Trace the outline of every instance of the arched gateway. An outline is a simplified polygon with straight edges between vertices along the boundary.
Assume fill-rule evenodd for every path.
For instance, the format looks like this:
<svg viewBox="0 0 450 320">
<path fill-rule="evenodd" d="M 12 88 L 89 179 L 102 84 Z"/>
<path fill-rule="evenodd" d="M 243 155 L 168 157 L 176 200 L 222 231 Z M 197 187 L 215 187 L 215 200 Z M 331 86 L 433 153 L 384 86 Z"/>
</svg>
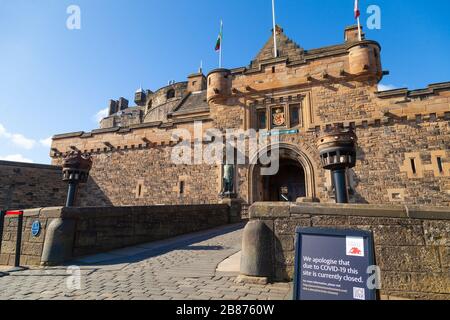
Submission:
<svg viewBox="0 0 450 320">
<path fill-rule="evenodd" d="M 261 163 L 256 161 L 257 155 L 254 156 L 252 164 L 249 169 L 249 204 L 260 201 L 291 201 L 295 202 L 297 198 L 303 197 L 316 198 L 315 183 L 315 176 L 313 164 L 307 155 L 294 145 L 286 143 L 280 143 L 265 148 L 264 153 L 276 148 L 279 152 L 279 170 L 275 175 L 265 176 L 261 174 Z"/>
</svg>

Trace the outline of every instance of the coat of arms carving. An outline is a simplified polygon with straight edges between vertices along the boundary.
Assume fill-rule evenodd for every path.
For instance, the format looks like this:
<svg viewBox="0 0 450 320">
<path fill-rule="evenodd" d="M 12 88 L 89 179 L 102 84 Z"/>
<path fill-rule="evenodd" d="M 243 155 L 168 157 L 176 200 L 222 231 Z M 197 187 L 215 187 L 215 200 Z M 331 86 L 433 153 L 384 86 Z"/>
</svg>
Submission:
<svg viewBox="0 0 450 320">
<path fill-rule="evenodd" d="M 278 108 L 274 110 L 273 117 L 273 125 L 277 126 L 281 126 L 285 125 L 286 120 L 285 117 L 285 113 L 283 108 Z"/>
</svg>

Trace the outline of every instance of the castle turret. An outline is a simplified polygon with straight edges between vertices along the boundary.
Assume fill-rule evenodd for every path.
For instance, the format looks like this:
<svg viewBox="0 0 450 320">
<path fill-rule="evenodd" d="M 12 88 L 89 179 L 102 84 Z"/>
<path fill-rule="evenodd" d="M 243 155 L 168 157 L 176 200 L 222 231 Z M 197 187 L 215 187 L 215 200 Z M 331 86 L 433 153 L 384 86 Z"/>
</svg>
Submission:
<svg viewBox="0 0 450 320">
<path fill-rule="evenodd" d="M 383 73 L 382 71 L 380 54 L 381 48 L 377 42 L 373 41 L 365 40 L 364 33 L 362 33 L 362 41 L 359 41 L 358 26 L 352 26 L 345 29 L 345 40 L 348 44 L 347 49 L 349 53 L 349 70 L 350 74 L 358 76 L 365 76 L 374 77 L 379 81 L 382 77 Z"/>
<path fill-rule="evenodd" d="M 208 103 L 213 102 L 218 102 L 226 100 L 227 98 L 231 96 L 231 71 L 227 69 L 216 69 L 211 71 L 208 75 L 207 84 L 207 97 Z"/>
<path fill-rule="evenodd" d="M 139 88 L 135 93 L 135 101 L 136 105 L 140 106 L 144 106 L 146 103 L 147 98 L 146 95 L 145 91 L 141 88 Z"/>
</svg>

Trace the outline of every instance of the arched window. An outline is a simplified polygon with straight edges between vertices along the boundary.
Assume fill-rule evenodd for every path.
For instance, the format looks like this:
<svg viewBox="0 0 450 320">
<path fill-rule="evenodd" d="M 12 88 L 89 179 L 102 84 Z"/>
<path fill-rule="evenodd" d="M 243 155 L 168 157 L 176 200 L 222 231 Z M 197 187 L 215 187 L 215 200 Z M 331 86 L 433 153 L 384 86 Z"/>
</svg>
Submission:
<svg viewBox="0 0 450 320">
<path fill-rule="evenodd" d="M 169 89 L 166 96 L 168 100 L 169 99 L 176 97 L 175 96 L 175 91 L 174 89 L 170 89 L 170 91 Z"/>
</svg>

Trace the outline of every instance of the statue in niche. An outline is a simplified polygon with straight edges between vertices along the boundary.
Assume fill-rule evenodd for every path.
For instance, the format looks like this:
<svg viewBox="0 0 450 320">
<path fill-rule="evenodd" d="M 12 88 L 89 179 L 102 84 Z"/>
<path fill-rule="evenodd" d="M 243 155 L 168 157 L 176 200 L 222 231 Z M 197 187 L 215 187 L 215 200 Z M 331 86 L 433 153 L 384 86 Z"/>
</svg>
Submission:
<svg viewBox="0 0 450 320">
<path fill-rule="evenodd" d="M 234 168 L 235 166 L 231 164 L 225 164 L 223 168 L 223 190 L 222 195 L 226 197 L 230 197 L 235 194 L 234 193 Z"/>
</svg>

